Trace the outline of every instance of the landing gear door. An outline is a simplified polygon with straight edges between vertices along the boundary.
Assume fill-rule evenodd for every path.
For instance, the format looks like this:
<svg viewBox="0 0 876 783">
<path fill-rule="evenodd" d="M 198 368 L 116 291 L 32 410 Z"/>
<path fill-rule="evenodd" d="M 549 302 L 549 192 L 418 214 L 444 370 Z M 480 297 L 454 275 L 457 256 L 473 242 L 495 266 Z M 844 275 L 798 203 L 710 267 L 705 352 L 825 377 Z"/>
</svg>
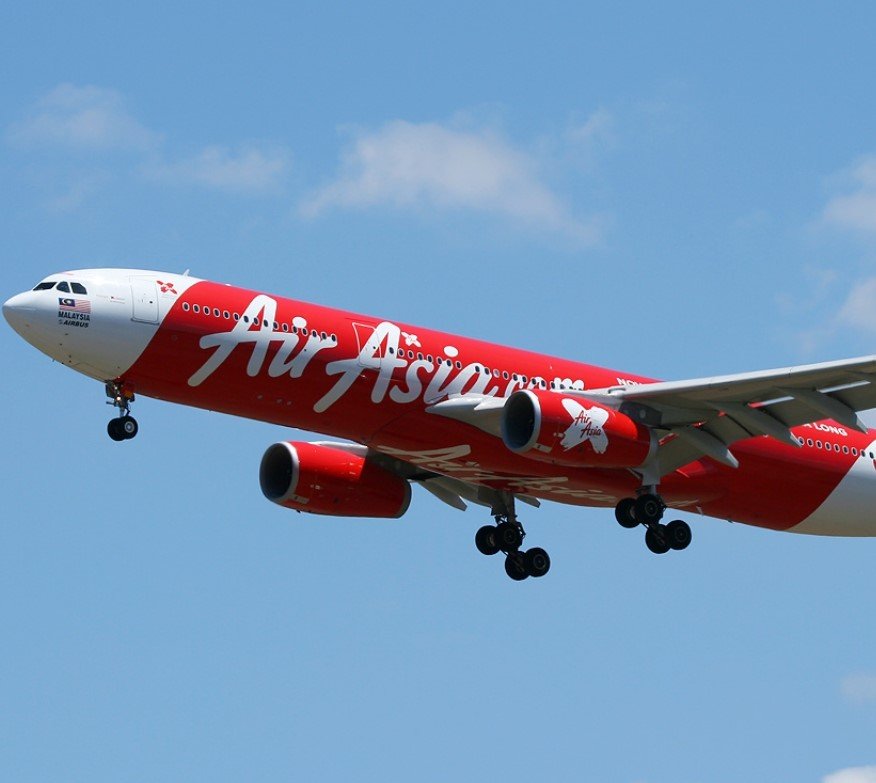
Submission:
<svg viewBox="0 0 876 783">
<path fill-rule="evenodd" d="M 151 278 L 137 277 L 132 277 L 131 281 L 133 309 L 132 320 L 138 322 L 157 324 L 159 320 L 158 293 L 155 280 Z"/>
</svg>

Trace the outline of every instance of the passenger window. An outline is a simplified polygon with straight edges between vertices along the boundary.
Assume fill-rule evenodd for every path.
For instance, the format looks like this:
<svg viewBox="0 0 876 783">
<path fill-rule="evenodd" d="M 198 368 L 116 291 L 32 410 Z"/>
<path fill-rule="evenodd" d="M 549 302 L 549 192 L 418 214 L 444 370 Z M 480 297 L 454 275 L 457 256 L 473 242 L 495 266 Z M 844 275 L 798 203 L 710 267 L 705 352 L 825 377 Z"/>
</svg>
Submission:
<svg viewBox="0 0 876 783">
<path fill-rule="evenodd" d="M 85 287 L 81 284 L 76 282 L 71 282 L 71 288 L 73 293 L 84 295 L 87 295 L 87 291 Z"/>
<path fill-rule="evenodd" d="M 70 289 L 67 282 L 63 281 L 58 284 L 57 289 L 60 291 L 69 293 Z"/>
</svg>

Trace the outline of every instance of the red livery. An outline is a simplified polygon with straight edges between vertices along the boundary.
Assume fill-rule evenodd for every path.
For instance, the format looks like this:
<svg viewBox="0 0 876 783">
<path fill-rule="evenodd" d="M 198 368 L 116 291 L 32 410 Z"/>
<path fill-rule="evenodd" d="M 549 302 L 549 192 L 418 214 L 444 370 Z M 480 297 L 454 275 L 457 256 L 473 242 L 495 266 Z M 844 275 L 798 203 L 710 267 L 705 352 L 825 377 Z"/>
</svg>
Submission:
<svg viewBox="0 0 876 783">
<path fill-rule="evenodd" d="M 394 518 L 405 513 L 415 483 L 458 510 L 470 503 L 485 507 L 495 521 L 478 529 L 475 543 L 484 554 L 504 553 L 506 573 L 517 580 L 545 575 L 551 563 L 544 549 L 523 547 L 524 531 L 517 514 L 519 503 L 537 506 L 541 500 L 611 508 L 623 527 L 644 526 L 646 545 L 657 554 L 688 547 L 691 527 L 681 519 L 663 522 L 667 510 L 712 516 L 780 530 L 829 535 L 876 536 L 876 433 L 863 426 L 857 412 L 876 406 L 876 356 L 751 373 L 665 382 L 235 287 L 168 273 L 126 269 L 92 269 L 58 273 L 3 304 L 5 317 L 20 335 L 52 358 L 104 383 L 120 414 L 107 425 L 110 437 L 121 442 L 133 438 L 139 429 L 129 410 L 136 394 L 305 429 L 343 440 L 317 443 L 283 442 L 268 447 L 258 474 L 266 498 L 294 510 L 323 514 Z"/>
</svg>

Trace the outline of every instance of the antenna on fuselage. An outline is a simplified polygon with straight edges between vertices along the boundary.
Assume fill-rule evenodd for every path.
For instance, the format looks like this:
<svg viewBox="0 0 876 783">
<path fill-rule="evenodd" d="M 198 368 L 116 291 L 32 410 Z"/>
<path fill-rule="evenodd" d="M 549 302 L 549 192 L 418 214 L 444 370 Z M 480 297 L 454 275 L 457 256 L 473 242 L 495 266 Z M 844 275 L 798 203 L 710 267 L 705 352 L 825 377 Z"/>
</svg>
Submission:
<svg viewBox="0 0 876 783">
<path fill-rule="evenodd" d="M 183 277 L 185 277 L 189 276 L 190 270 L 188 267 L 182 274 Z"/>
</svg>

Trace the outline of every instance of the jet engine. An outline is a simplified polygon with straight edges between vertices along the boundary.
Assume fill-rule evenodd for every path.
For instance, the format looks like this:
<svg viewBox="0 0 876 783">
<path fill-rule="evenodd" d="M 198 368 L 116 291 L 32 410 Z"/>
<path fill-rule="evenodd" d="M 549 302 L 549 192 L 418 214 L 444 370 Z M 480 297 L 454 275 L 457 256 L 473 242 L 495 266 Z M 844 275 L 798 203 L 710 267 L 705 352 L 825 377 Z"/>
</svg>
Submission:
<svg viewBox="0 0 876 783">
<path fill-rule="evenodd" d="M 596 467 L 637 467 L 643 463 L 656 445 L 656 440 L 648 429 L 620 412 L 584 398 L 565 395 L 561 393 L 520 390 L 509 397 L 502 411 L 501 430 L 503 441 L 510 450 L 536 460 L 567 466 Z"/>
<path fill-rule="evenodd" d="M 397 518 L 402 516 L 409 506 L 411 495 L 410 485 L 405 479 L 386 470 L 364 456 L 330 446 L 304 442 L 278 442 L 267 449 L 261 461 L 259 476 L 261 490 L 267 499 L 279 505 L 300 511 L 326 515 L 383 518 Z"/>
</svg>

